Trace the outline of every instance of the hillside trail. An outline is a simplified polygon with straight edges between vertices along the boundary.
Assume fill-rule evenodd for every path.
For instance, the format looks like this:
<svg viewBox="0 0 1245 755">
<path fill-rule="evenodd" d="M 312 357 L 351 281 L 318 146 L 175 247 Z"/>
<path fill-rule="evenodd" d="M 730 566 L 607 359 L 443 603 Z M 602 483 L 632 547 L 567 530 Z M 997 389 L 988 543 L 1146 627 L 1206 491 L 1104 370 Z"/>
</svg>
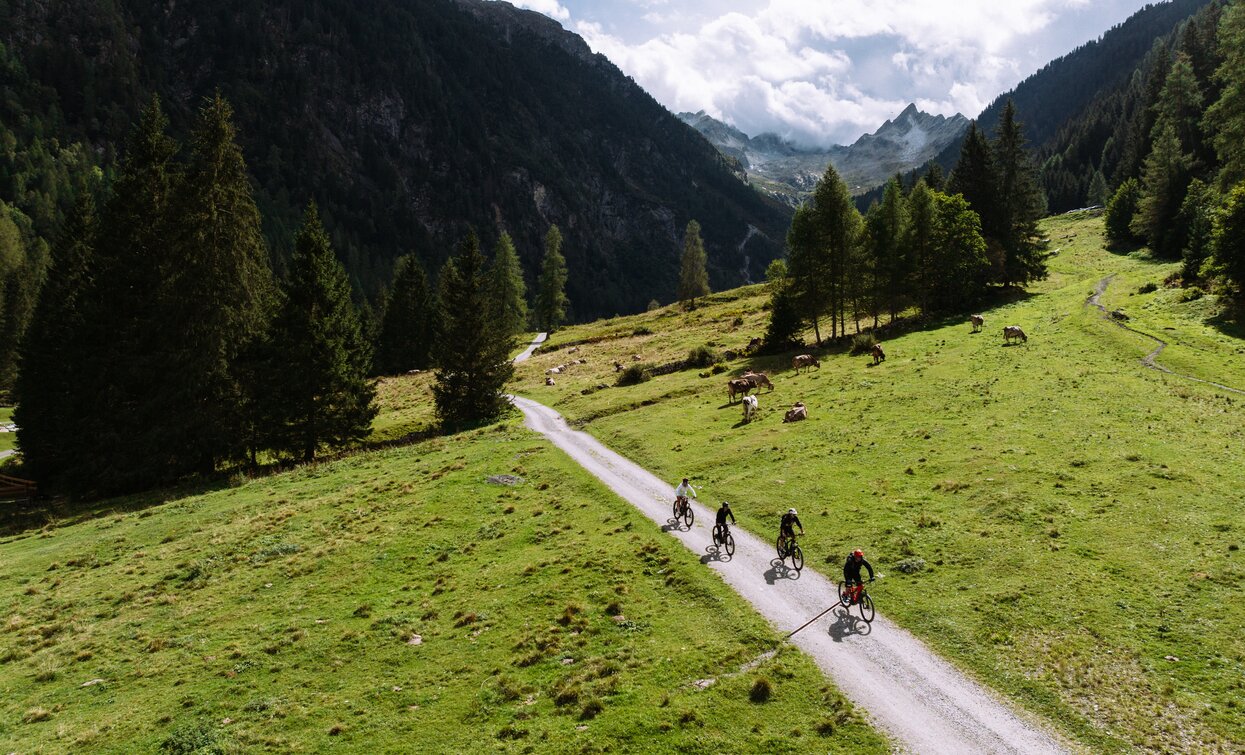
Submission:
<svg viewBox="0 0 1245 755">
<path fill-rule="evenodd" d="M 1168 345 L 1166 341 L 1155 336 L 1127 325 L 1111 315 L 1101 303 L 1100 300 L 1116 274 L 1111 274 L 1099 281 L 1095 287 L 1094 292 L 1086 301 L 1086 305 L 1096 307 L 1102 314 L 1103 318 L 1123 329 L 1156 342 L 1156 347 L 1140 360 L 1142 366 L 1176 377 L 1208 385 L 1237 394 L 1245 395 L 1245 390 L 1235 388 L 1219 383 L 1177 372 L 1158 363 L 1157 358 Z"/>
<path fill-rule="evenodd" d="M 923 753 L 1059 753 L 1070 749 L 1052 733 L 943 660 L 914 637 L 879 614 L 870 625 L 840 607 L 789 640 L 810 656 L 839 689 L 904 751 Z M 583 432 L 572 430 L 556 411 L 528 398 L 510 397 L 525 416 L 525 424 L 542 435 L 690 550 L 785 635 L 837 600 L 837 583 L 808 567 L 798 573 L 780 565 L 773 542 L 732 526 L 736 549 L 733 559 L 717 552 L 712 543 L 713 510 L 694 502 L 695 525 L 687 531 L 671 521 L 672 486 Z M 885 590 L 877 596 L 885 604 Z"/>
</svg>

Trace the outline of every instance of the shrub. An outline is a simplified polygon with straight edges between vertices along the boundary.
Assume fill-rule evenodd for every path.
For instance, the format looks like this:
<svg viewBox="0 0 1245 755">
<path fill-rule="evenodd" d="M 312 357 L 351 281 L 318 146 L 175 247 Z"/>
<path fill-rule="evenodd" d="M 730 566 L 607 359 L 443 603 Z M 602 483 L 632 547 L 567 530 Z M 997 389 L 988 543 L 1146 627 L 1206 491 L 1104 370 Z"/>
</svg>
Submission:
<svg viewBox="0 0 1245 755">
<path fill-rule="evenodd" d="M 1197 300 L 1201 298 L 1205 295 L 1205 291 L 1199 287 L 1195 286 L 1182 291 L 1178 301 L 1184 302 L 1188 302 Z"/>
<path fill-rule="evenodd" d="M 874 345 L 879 342 L 873 333 L 862 333 L 855 335 L 852 339 L 850 351 L 850 355 L 857 355 L 870 353 Z"/>
<path fill-rule="evenodd" d="M 754 703 L 766 703 L 772 696 L 773 691 L 771 682 L 766 677 L 760 677 L 754 683 L 749 693 L 750 700 Z"/>
<path fill-rule="evenodd" d="M 724 363 L 718 362 L 713 365 L 711 369 L 711 374 L 716 375 L 721 374 L 729 370 L 728 366 Z"/>
<path fill-rule="evenodd" d="M 651 312 L 661 308 L 662 305 L 655 299 L 652 299 L 648 304 L 646 309 Z"/>
<path fill-rule="evenodd" d="M 699 367 L 708 367 L 719 361 L 720 355 L 708 345 L 703 345 L 692 349 L 688 353 L 687 361 L 690 366 Z"/>
<path fill-rule="evenodd" d="M 172 755 L 205 755 L 209 753 L 220 753 L 224 751 L 220 738 L 220 731 L 207 721 L 198 721 L 184 724 L 173 730 L 160 745 L 160 751 Z"/>
<path fill-rule="evenodd" d="M 634 328 L 632 335 L 635 336 L 643 336 L 652 335 L 653 331 L 649 327 L 641 325 L 641 326 Z"/>
<path fill-rule="evenodd" d="M 896 569 L 905 574 L 912 574 L 924 570 L 926 566 L 924 559 L 917 557 L 913 557 L 902 560 L 896 564 Z"/>
<path fill-rule="evenodd" d="M 650 380 L 652 376 L 650 371 L 647 365 L 638 364 L 634 364 L 625 368 L 619 375 L 615 385 L 622 387 L 636 385 Z"/>
</svg>

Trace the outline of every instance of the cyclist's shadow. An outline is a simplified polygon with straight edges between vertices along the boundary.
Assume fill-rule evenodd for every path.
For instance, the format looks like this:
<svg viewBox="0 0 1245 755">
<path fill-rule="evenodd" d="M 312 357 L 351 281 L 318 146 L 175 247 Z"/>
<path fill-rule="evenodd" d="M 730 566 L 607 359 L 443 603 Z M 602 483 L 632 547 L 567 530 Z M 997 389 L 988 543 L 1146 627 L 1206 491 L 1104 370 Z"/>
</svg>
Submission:
<svg viewBox="0 0 1245 755">
<path fill-rule="evenodd" d="M 682 523 L 682 519 L 668 519 L 666 524 L 661 526 L 662 533 L 679 532 L 685 531 Z"/>
<path fill-rule="evenodd" d="M 766 570 L 763 575 L 768 585 L 775 585 L 779 579 L 799 580 L 800 576 L 800 572 L 787 566 L 784 560 L 773 558 L 770 563 L 770 569 Z"/>
<path fill-rule="evenodd" d="M 842 642 L 847 636 L 867 636 L 871 633 L 872 625 L 859 617 L 854 615 L 845 607 L 841 606 L 831 613 L 836 620 L 828 627 L 828 633 L 835 642 Z"/>
<path fill-rule="evenodd" d="M 732 560 L 732 556 L 728 555 L 720 546 L 712 545 L 706 546 L 706 553 L 700 557 L 700 563 L 704 564 L 708 564 L 712 562 L 720 562 L 724 563 Z"/>
</svg>

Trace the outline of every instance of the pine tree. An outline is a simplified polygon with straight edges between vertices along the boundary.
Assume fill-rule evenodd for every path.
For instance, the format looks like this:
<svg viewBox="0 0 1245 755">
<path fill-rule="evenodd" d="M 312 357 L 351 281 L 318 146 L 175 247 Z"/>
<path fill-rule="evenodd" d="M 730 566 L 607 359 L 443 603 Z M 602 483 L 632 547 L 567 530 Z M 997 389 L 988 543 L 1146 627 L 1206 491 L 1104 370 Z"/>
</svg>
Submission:
<svg viewBox="0 0 1245 755">
<path fill-rule="evenodd" d="M 1245 181 L 1236 185 L 1228 195 L 1222 209 L 1215 218 L 1213 236 L 1214 259 L 1216 264 L 1236 288 L 1238 296 L 1245 297 Z"/>
<path fill-rule="evenodd" d="M 1180 211 L 1179 220 L 1182 226 L 1187 229 L 1185 246 L 1182 252 L 1182 278 L 1186 283 L 1200 279 L 1203 265 L 1212 254 L 1213 221 L 1217 205 L 1218 198 L 1212 187 L 1196 178 L 1190 184 Z"/>
<path fill-rule="evenodd" d="M 687 309 L 695 309 L 695 298 L 705 296 L 710 293 L 707 270 L 707 255 L 701 235 L 701 227 L 697 221 L 691 220 L 686 226 L 683 244 L 680 275 L 677 293 L 677 298 Z"/>
<path fill-rule="evenodd" d="M 1218 49 L 1223 59 L 1215 73 L 1215 81 L 1222 86 L 1221 94 L 1205 113 L 1203 123 L 1207 132 L 1212 134 L 1212 141 L 1220 163 L 1219 186 L 1223 191 L 1245 179 L 1245 77 L 1242 73 L 1245 69 L 1245 2 L 1232 2 L 1223 9 L 1218 29 Z"/>
<path fill-rule="evenodd" d="M 485 264 L 476 235 L 472 231 L 460 245 L 456 255 L 443 266 L 439 282 L 440 325 L 434 352 L 437 369 L 433 390 L 437 415 L 443 429 L 453 432 L 495 420 L 509 405 L 503 389 L 514 372 L 510 357 L 512 341 L 494 319 L 496 309 L 490 306 Z M 556 253 L 556 244 L 549 247 Z"/>
<path fill-rule="evenodd" d="M 1021 285 L 1044 278 L 1046 274 L 1045 256 L 1039 243 L 1038 221 L 1045 214 L 1046 202 L 1038 183 L 1037 174 L 1027 154 L 1021 124 L 1017 121 L 1014 103 L 1009 99 L 1004 109 L 994 150 L 994 162 L 997 172 L 997 201 L 992 204 L 999 214 L 992 229 L 1004 252 L 1003 270 L 998 282 L 1007 285 Z"/>
<path fill-rule="evenodd" d="M 218 93 L 204 102 L 191 135 L 189 159 L 176 203 L 177 224 L 173 238 L 174 265 L 163 300 L 162 322 L 178 338 L 169 355 L 167 370 L 159 377 L 163 387 L 158 405 L 162 415 L 159 449 L 150 452 L 168 454 L 170 469 L 178 474 L 212 472 L 221 461 L 242 458 L 248 436 L 248 396 L 252 392 L 242 381 L 242 375 L 256 373 L 242 361 L 264 335 L 272 316 L 276 290 L 245 160 L 237 144 L 231 106 Z"/>
<path fill-rule="evenodd" d="M 80 192 L 77 206 L 68 218 L 52 251 L 52 261 L 23 342 L 16 389 L 17 403 L 13 419 L 19 427 L 18 443 L 27 469 L 36 480 L 54 480 L 75 463 L 79 454 L 90 452 L 89 440 L 80 432 L 80 422 L 90 411 L 94 398 L 81 390 L 90 365 L 83 361 L 85 329 L 83 305 L 90 281 L 88 275 L 92 269 L 97 224 L 95 203 L 91 190 Z"/>
<path fill-rule="evenodd" d="M 1106 205 L 1111 196 L 1105 177 L 1100 170 L 1094 170 L 1092 176 L 1085 200 L 1087 206 L 1096 206 L 1101 207 Z"/>
<path fill-rule="evenodd" d="M 923 315 L 928 315 L 933 309 L 930 297 L 938 272 L 938 257 L 935 253 L 934 244 L 935 223 L 937 219 L 934 201 L 935 192 L 930 190 L 922 178 L 914 187 L 908 198 L 908 223 L 904 243 L 913 259 L 916 297 Z"/>
<path fill-rule="evenodd" d="M 934 191 L 942 191 L 946 182 L 942 166 L 938 162 L 931 161 L 928 165 L 922 180 L 924 180 L 928 188 Z"/>
<path fill-rule="evenodd" d="M 270 374 L 265 384 L 271 391 L 261 399 L 266 406 L 259 412 L 268 425 L 266 436 L 273 450 L 311 462 L 321 447 L 337 448 L 367 438 L 376 409 L 373 404 L 375 389 L 367 377 L 370 366 L 371 349 L 363 336 L 344 267 L 334 255 L 314 203 L 308 207 L 290 259 L 290 275 L 272 331 Z"/>
<path fill-rule="evenodd" d="M 565 292 L 567 277 L 566 261 L 561 252 L 562 236 L 558 227 L 553 224 L 545 236 L 544 255 L 535 304 L 535 317 L 537 328 L 550 333 L 554 332 L 564 321 L 568 302 Z"/>
<path fill-rule="evenodd" d="M 1160 120 L 1157 125 L 1152 151 L 1146 159 L 1143 171 L 1142 194 L 1131 225 L 1133 233 L 1145 239 L 1155 253 L 1161 257 L 1171 259 L 1178 258 L 1184 243 L 1184 230 L 1178 222 L 1178 215 L 1189 179 L 1189 157 L 1181 148 L 1175 125 L 1166 120 Z"/>
<path fill-rule="evenodd" d="M 879 282 L 878 292 L 881 305 L 889 312 L 891 323 L 895 320 L 897 314 L 905 305 L 905 301 L 914 267 L 909 248 L 903 243 L 907 230 L 907 204 L 899 182 L 893 178 L 885 187 L 882 200 L 869 226 L 871 247 L 873 259 L 872 264 Z M 876 306 L 874 312 L 874 327 L 878 327 Z"/>
<path fill-rule="evenodd" d="M 832 165 L 829 165 L 815 188 L 812 201 L 818 243 L 825 246 L 829 309 L 832 319 L 831 336 L 846 335 L 846 322 L 847 306 L 850 300 L 848 277 L 854 273 L 852 262 L 855 258 L 863 227 L 863 222 L 846 185 Z"/>
<path fill-rule="evenodd" d="M 979 218 L 961 195 L 950 196 L 936 192 L 932 195 L 935 219 L 930 245 L 933 257 L 931 288 L 929 295 L 930 306 L 934 311 L 951 312 L 981 296 L 988 282 L 989 262 L 986 256 L 986 244 L 981 235 Z"/>
<path fill-rule="evenodd" d="M 787 236 L 788 261 L 788 282 L 773 294 L 776 308 L 780 292 L 784 298 L 783 303 L 799 314 L 798 319 L 812 324 L 817 345 L 821 344 L 820 319 L 827 311 L 830 272 L 828 249 L 821 239 L 814 208 L 810 203 L 796 208 Z M 775 331 L 774 319 L 780 314 L 775 309 L 771 314 L 771 329 L 774 341 L 767 335 L 766 343 L 785 342 L 795 335 L 788 312 L 783 312 L 785 319 Z"/>
<path fill-rule="evenodd" d="M 984 236 L 995 239 L 1002 239 L 1005 231 L 1005 223 L 1001 218 L 999 203 L 998 171 L 995 163 L 994 154 L 984 134 L 975 122 L 971 122 L 956 165 L 947 183 L 947 194 L 961 194 L 980 218 Z"/>
<path fill-rule="evenodd" d="M 490 271 L 490 283 L 491 295 L 498 312 L 497 317 L 498 327 L 516 338 L 526 330 L 528 314 L 526 299 L 526 288 L 520 263 L 512 241 L 508 233 L 502 232 L 499 238 Z"/>
<path fill-rule="evenodd" d="M 1181 50 L 1175 55 L 1159 99 L 1155 105 L 1157 129 L 1162 127 L 1158 124 L 1167 123 L 1174 127 L 1182 152 L 1190 156 L 1190 163 L 1200 150 L 1202 139 L 1200 125 L 1203 109 L 1203 97 L 1189 56 Z"/>
<path fill-rule="evenodd" d="M 1137 239 L 1130 226 L 1137 210 L 1141 196 L 1141 184 L 1135 179 L 1129 178 L 1121 184 L 1106 205 L 1104 222 L 1106 239 L 1114 243 L 1134 243 Z"/>
<path fill-rule="evenodd" d="M 426 369 L 430 364 L 430 354 L 436 330 L 437 307 L 423 267 L 415 255 L 406 255 L 397 260 L 392 284 L 381 321 L 376 354 L 376 366 L 378 374 L 400 374 L 415 369 Z"/>
</svg>

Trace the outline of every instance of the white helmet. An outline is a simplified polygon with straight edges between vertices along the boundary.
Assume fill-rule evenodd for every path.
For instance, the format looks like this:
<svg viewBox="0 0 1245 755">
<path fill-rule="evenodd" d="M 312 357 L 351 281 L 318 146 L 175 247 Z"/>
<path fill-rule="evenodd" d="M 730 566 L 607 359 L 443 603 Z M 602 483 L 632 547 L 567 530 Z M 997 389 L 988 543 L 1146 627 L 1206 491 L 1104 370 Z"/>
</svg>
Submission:
<svg viewBox="0 0 1245 755">
<path fill-rule="evenodd" d="M 794 508 L 790 508 L 787 513 L 791 515 L 796 515 L 797 513 L 795 509 Z"/>
<path fill-rule="evenodd" d="M 730 505 L 729 502 L 725 501 L 722 502 L 722 507 L 726 509 L 730 509 Z"/>
</svg>

